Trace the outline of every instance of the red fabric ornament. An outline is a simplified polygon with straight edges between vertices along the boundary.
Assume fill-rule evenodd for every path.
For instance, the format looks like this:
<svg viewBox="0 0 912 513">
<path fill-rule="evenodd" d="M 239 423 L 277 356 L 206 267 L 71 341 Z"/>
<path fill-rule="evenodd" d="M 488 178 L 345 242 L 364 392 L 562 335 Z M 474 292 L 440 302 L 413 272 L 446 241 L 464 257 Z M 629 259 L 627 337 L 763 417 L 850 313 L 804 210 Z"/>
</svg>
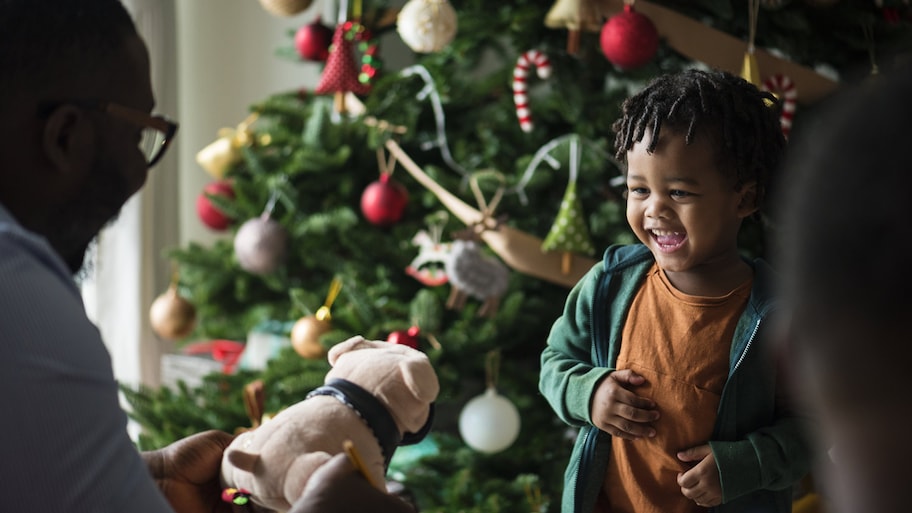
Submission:
<svg viewBox="0 0 912 513">
<path fill-rule="evenodd" d="M 231 224 L 233 220 L 220 211 L 211 201 L 207 195 L 208 194 L 221 196 L 232 199 L 235 197 L 233 187 L 229 181 L 222 180 L 207 184 L 197 198 L 196 207 L 198 215 L 202 222 L 208 227 L 213 230 L 222 231 L 228 228 Z"/>
<path fill-rule="evenodd" d="M 639 67 L 650 61 L 655 55 L 658 49 L 659 39 L 658 32 L 652 21 L 647 17 L 635 11 L 632 5 L 626 4 L 623 11 L 611 17 L 603 26 L 601 31 L 600 40 L 602 50 L 607 59 L 619 68 L 626 69 L 631 69 Z"/>
<path fill-rule="evenodd" d="M 222 372 L 226 374 L 232 374 L 238 362 L 245 347 L 243 343 L 230 340 L 221 340 L 216 340 L 201 342 L 197 342 L 189 344 L 183 348 L 182 352 L 189 355 L 210 354 L 214 360 L 223 364 Z"/>
<path fill-rule="evenodd" d="M 332 38 L 332 46 L 327 57 L 326 64 L 315 92 L 319 94 L 340 93 L 352 92 L 356 94 L 367 94 L 370 90 L 370 86 L 358 80 L 358 71 L 354 58 L 353 45 L 353 40 L 345 35 L 353 28 L 350 21 L 337 26 Z"/>
<path fill-rule="evenodd" d="M 361 209 L 366 219 L 373 224 L 380 226 L 388 226 L 397 222 L 401 219 L 408 201 L 408 193 L 404 186 L 397 182 L 392 180 L 390 173 L 381 173 L 379 180 L 372 183 L 366 188 L 361 197 Z"/>
<path fill-rule="evenodd" d="M 319 15 L 312 23 L 302 26 L 295 34 L 294 40 L 295 48 L 303 59 L 314 61 L 325 61 L 329 53 L 329 49 L 333 35 L 333 30 L 322 23 Z"/>
<path fill-rule="evenodd" d="M 417 350 L 419 346 L 419 340 L 420 328 L 417 326 L 413 326 L 406 330 L 398 330 L 389 334 L 387 341 L 394 344 L 404 345 Z"/>
</svg>

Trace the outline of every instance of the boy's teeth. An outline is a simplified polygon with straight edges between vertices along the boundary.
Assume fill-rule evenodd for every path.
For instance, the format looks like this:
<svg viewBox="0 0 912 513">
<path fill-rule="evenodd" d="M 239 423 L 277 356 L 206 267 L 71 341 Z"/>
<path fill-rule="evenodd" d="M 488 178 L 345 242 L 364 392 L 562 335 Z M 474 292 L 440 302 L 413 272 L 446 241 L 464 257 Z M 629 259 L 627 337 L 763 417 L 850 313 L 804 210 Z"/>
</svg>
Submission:
<svg viewBox="0 0 912 513">
<path fill-rule="evenodd" d="M 667 236 L 680 235 L 680 233 L 679 232 L 675 232 L 659 230 L 652 230 L 652 233 L 657 236 Z"/>
</svg>

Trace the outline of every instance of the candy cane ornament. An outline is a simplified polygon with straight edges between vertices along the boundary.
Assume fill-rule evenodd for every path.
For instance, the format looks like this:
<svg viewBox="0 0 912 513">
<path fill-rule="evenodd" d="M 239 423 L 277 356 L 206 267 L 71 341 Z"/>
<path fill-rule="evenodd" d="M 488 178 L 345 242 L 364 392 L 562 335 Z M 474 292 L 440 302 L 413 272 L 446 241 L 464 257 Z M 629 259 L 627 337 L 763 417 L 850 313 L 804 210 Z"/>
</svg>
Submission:
<svg viewBox="0 0 912 513">
<path fill-rule="evenodd" d="M 780 117 L 780 123 L 784 137 L 788 137 L 792 125 L 792 121 L 795 112 L 798 95 L 796 87 L 794 83 L 788 76 L 780 74 L 776 74 L 765 80 L 763 84 L 763 90 L 776 94 L 780 98 L 782 105 L 782 111 Z"/>
<path fill-rule="evenodd" d="M 514 68 L 513 77 L 513 96 L 516 107 L 516 112 L 520 127 L 525 132 L 531 132 L 534 126 L 528 102 L 527 87 L 527 80 L 530 66 L 535 65 L 538 76 L 542 79 L 546 79 L 550 76 L 552 69 L 547 55 L 537 50 L 529 50 L 520 55 Z"/>
</svg>

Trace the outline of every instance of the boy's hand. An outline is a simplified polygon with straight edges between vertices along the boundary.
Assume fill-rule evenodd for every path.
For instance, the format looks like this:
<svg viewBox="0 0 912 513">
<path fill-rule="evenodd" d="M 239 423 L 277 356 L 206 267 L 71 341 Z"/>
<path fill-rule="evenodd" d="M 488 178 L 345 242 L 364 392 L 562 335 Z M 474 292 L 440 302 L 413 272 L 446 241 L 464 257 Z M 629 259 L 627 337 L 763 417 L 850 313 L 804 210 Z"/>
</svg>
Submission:
<svg viewBox="0 0 912 513">
<path fill-rule="evenodd" d="M 694 501 L 700 507 L 714 507 L 722 504 L 722 493 L 719 473 L 711 449 L 709 445 L 701 445 L 682 451 L 677 454 L 678 459 L 684 462 L 698 462 L 695 466 L 686 472 L 678 474 L 677 481 L 684 496 Z"/>
<path fill-rule="evenodd" d="M 615 371 L 610 374 L 598 385 L 592 399 L 591 411 L 593 425 L 615 437 L 632 440 L 644 437 L 655 437 L 655 429 L 649 424 L 659 418 L 659 412 L 655 410 L 656 405 L 652 400 L 638 396 L 629 389 L 643 385 L 646 381 L 644 377 L 629 369 Z"/>
</svg>

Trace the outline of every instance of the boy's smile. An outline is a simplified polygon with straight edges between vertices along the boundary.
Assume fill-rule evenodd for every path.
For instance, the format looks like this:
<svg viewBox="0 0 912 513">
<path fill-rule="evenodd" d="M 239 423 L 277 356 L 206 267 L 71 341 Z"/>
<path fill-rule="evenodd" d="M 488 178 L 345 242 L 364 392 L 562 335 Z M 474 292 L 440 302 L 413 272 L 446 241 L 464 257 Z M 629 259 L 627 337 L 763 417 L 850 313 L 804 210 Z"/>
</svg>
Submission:
<svg viewBox="0 0 912 513">
<path fill-rule="evenodd" d="M 742 275 L 746 266 L 741 260 L 737 247 L 737 235 L 742 219 L 755 211 L 754 200 L 755 187 L 751 184 L 736 190 L 733 179 L 721 170 L 709 139 L 699 134 L 687 145 L 683 135 L 666 128 L 652 154 L 647 151 L 652 135 L 648 133 L 628 151 L 627 198 L 627 220 L 641 242 L 650 248 L 658 264 L 673 284 L 685 293 L 711 295 L 718 289 L 723 295 L 737 275 Z"/>
</svg>

